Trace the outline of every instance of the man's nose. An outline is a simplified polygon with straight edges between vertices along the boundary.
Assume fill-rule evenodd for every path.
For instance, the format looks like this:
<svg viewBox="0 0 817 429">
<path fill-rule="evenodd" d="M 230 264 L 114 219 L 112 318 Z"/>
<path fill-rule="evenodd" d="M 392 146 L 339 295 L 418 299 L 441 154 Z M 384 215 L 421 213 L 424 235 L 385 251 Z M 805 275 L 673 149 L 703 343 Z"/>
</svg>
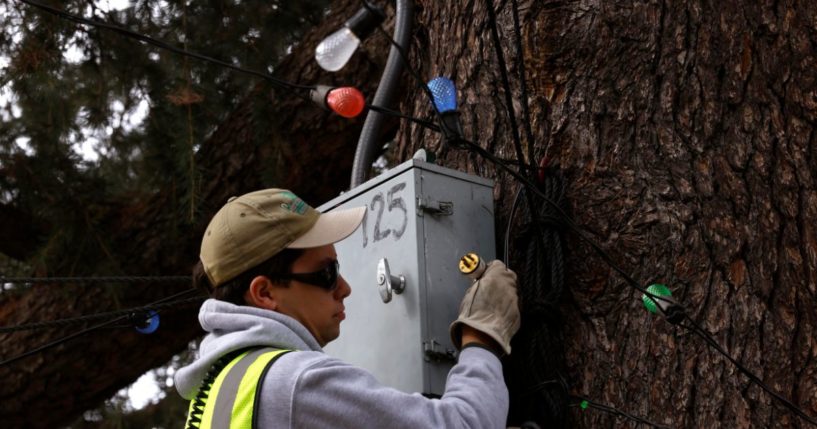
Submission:
<svg viewBox="0 0 817 429">
<path fill-rule="evenodd" d="M 338 278 L 338 286 L 335 292 L 336 299 L 342 299 L 348 297 L 351 293 L 351 288 L 349 284 L 348 284 L 343 276 L 339 275 Z"/>
</svg>

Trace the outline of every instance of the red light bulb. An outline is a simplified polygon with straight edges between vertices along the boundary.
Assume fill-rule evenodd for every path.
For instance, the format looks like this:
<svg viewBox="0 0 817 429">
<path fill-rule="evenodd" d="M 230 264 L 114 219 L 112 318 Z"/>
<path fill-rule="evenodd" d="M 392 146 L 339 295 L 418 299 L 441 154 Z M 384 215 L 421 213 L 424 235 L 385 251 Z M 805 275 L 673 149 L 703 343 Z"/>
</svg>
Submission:
<svg viewBox="0 0 817 429">
<path fill-rule="evenodd" d="M 359 115 L 364 109 L 366 103 L 365 99 L 360 91 L 353 87 L 341 87 L 330 90 L 326 97 L 326 104 L 332 111 L 345 118 L 353 118 Z"/>
</svg>

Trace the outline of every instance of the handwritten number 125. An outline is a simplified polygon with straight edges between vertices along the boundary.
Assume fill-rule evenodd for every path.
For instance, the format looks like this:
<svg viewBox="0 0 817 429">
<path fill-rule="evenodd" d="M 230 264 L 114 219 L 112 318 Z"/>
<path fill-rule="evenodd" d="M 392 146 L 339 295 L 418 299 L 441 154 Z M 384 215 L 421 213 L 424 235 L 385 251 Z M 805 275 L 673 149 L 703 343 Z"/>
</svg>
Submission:
<svg viewBox="0 0 817 429">
<path fill-rule="evenodd" d="M 400 239 L 406 230 L 408 218 L 408 211 L 404 199 L 396 194 L 405 189 L 407 183 L 400 183 L 395 185 L 388 190 L 384 199 L 382 192 L 377 192 L 372 198 L 370 202 L 367 206 L 367 209 L 377 213 L 373 230 L 373 242 L 377 242 L 389 237 L 392 233 L 396 241 Z M 384 210 L 391 214 L 393 211 L 401 212 L 402 217 L 402 225 L 397 229 L 383 228 L 382 225 Z M 362 228 L 364 249 L 368 244 L 368 228 L 367 224 L 368 212 L 363 221 Z"/>
</svg>

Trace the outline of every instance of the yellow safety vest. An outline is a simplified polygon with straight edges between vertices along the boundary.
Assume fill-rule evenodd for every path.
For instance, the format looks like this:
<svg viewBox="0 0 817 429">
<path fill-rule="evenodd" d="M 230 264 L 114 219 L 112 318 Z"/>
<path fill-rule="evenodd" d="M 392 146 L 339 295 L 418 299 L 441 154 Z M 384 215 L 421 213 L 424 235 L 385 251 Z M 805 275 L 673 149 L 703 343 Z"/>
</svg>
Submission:
<svg viewBox="0 0 817 429">
<path fill-rule="evenodd" d="M 271 348 L 258 348 L 234 352 L 222 357 L 207 374 L 195 398 L 191 400 L 185 429 L 244 429 L 257 428 L 258 414 L 255 409 L 260 397 L 260 384 L 272 364 L 281 356 L 291 351 Z"/>
</svg>

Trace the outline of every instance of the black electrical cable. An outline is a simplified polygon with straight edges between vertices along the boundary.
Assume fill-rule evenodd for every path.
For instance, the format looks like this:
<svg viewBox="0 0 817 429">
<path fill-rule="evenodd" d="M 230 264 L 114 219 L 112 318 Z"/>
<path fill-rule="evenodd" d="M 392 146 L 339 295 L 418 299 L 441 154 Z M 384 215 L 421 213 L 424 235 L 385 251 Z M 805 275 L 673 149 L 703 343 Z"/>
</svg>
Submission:
<svg viewBox="0 0 817 429">
<path fill-rule="evenodd" d="M 510 237 L 510 233 L 513 222 L 515 216 L 522 191 L 522 186 L 520 186 L 517 191 L 513 200 L 511 211 L 509 217 L 506 228 L 504 242 L 504 247 L 503 251 L 504 255 L 503 261 L 504 260 L 507 266 L 510 270 L 511 266 L 509 256 Z"/>
<path fill-rule="evenodd" d="M 515 159 L 501 158 L 497 158 L 508 165 L 511 165 L 519 167 L 519 166 L 530 169 L 531 168 L 540 168 L 537 166 L 535 167 L 528 163 L 519 161 Z"/>
<path fill-rule="evenodd" d="M 523 163 L 519 167 L 519 171 L 523 176 L 526 169 L 528 177 L 533 177 L 533 170 L 524 167 L 524 157 L 513 102 L 507 67 L 502 50 L 501 43 L 498 31 L 496 16 L 493 6 L 493 0 L 485 0 L 485 4 L 488 14 L 488 18 L 496 56 L 500 72 L 501 81 L 504 88 L 506 109 L 508 116 L 513 139 L 514 147 L 518 160 Z M 529 187 L 524 187 L 525 196 L 529 207 L 534 207 L 534 199 Z M 538 240 L 543 239 L 543 233 L 534 222 L 534 228 L 533 235 Z M 532 157 L 528 163 L 533 163 Z M 533 144 L 531 139 L 529 145 Z"/>
<path fill-rule="evenodd" d="M 691 323 L 692 326 L 680 325 L 695 333 L 705 340 L 707 344 L 717 351 L 731 362 L 748 378 L 764 390 L 782 403 L 785 407 L 813 425 L 817 426 L 817 419 L 808 415 L 792 402 L 772 389 L 723 349 L 719 343 L 713 338 L 711 334 L 707 331 L 691 317 L 685 314 L 687 320 Z"/>
<path fill-rule="evenodd" d="M 381 113 L 404 119 L 405 119 L 422 126 L 432 131 L 440 133 L 441 131 L 440 127 L 433 123 L 429 121 L 424 120 L 396 111 L 386 108 L 370 104 L 366 106 L 372 110 Z"/>
<path fill-rule="evenodd" d="M 101 323 L 57 340 L 21 354 L 0 362 L 0 367 L 10 364 L 33 355 L 47 349 L 58 345 L 93 331 L 107 326 L 125 319 L 129 316 L 122 316 L 122 317 Z"/>
<path fill-rule="evenodd" d="M 282 89 L 293 90 L 311 90 L 316 87 L 313 85 L 305 85 L 288 82 L 278 78 L 270 74 L 237 66 L 230 63 L 173 46 L 165 42 L 116 25 L 96 20 L 85 18 L 38 2 L 33 0 L 17 0 L 23 3 L 77 23 L 107 29 L 123 35 L 157 47 L 182 55 L 219 65 L 239 72 L 263 78 L 271 82 L 275 86 Z M 297 95 L 302 98 L 309 100 L 308 95 L 293 91 Z"/>
<path fill-rule="evenodd" d="M 522 152 L 521 142 L 515 112 L 513 106 L 512 94 L 508 76 L 508 72 L 502 49 L 497 27 L 496 14 L 493 7 L 493 0 L 484 0 L 488 15 L 488 19 L 491 29 L 491 34 L 499 67 L 501 80 L 504 90 L 505 96 L 506 110 L 508 114 L 516 154 L 520 161 L 524 161 L 524 156 Z M 532 176 L 532 172 L 528 171 L 529 176 Z M 532 199 L 528 198 L 530 203 L 532 204 Z M 532 158 L 529 162 L 533 162 Z"/>
<path fill-rule="evenodd" d="M 45 350 L 56 346 L 96 330 L 122 321 L 129 318 L 129 314 L 114 319 L 103 322 L 72 334 L 43 345 L 37 348 L 7 359 L 0 362 L 0 367 L 8 365 L 17 361 L 28 357 Z M 147 305 L 149 306 L 156 305 L 179 298 L 190 293 L 199 291 L 198 289 L 192 288 L 164 298 Z"/>
<path fill-rule="evenodd" d="M 582 406 L 582 408 L 589 407 L 631 420 L 632 421 L 661 429 L 668 429 L 671 427 L 666 425 L 655 423 L 644 418 L 639 417 L 610 406 L 599 403 L 580 396 L 575 396 L 571 398 L 577 401 L 573 406 Z"/>
<path fill-rule="evenodd" d="M 193 277 L 187 276 L 99 276 L 95 277 L 0 277 L 0 285 L 5 284 L 42 284 L 65 283 L 85 284 L 102 283 L 175 283 L 190 282 Z"/>
<path fill-rule="evenodd" d="M 317 86 L 300 84 L 285 81 L 267 73 L 251 70 L 210 57 L 172 46 L 167 43 L 145 35 L 111 24 L 100 21 L 84 18 L 40 3 L 32 0 L 18 0 L 24 3 L 78 23 L 108 29 L 126 36 L 178 54 L 191 57 L 241 72 L 269 80 L 276 86 L 283 89 L 313 90 Z M 371 104 L 367 108 L 373 111 L 409 120 L 435 132 L 441 132 L 440 128 L 431 122 L 416 118 L 390 109 Z M 298 92 L 294 92 L 298 97 L 311 101 L 309 97 Z"/>
<path fill-rule="evenodd" d="M 433 95 L 430 89 L 419 74 L 419 73 L 415 68 L 411 66 L 407 53 L 403 49 L 381 26 L 377 26 L 376 30 L 384 36 L 396 50 L 403 61 L 407 69 L 413 77 L 419 89 L 428 97 L 431 102 L 433 110 L 439 119 L 441 119 L 441 114 L 433 101 L 434 99 Z"/>
<path fill-rule="evenodd" d="M 204 300 L 204 296 L 170 301 L 160 304 L 129 308 L 113 311 L 90 314 L 82 316 L 16 325 L 0 326 L 0 334 L 29 330 L 45 329 L 66 326 L 79 323 L 83 323 L 94 320 L 107 319 L 122 316 L 130 316 L 134 314 L 142 314 L 152 310 L 161 310 L 166 308 L 180 306 L 192 303 L 198 303 Z"/>
<path fill-rule="evenodd" d="M 522 42 L 521 29 L 519 17 L 517 0 L 511 0 L 513 24 L 515 35 L 516 63 L 519 74 L 520 90 L 522 101 L 522 110 L 525 121 L 522 121 L 528 142 L 528 148 L 529 162 L 534 164 L 534 139 L 531 126 L 532 122 L 530 116 L 525 63 L 522 48 Z"/>
</svg>

